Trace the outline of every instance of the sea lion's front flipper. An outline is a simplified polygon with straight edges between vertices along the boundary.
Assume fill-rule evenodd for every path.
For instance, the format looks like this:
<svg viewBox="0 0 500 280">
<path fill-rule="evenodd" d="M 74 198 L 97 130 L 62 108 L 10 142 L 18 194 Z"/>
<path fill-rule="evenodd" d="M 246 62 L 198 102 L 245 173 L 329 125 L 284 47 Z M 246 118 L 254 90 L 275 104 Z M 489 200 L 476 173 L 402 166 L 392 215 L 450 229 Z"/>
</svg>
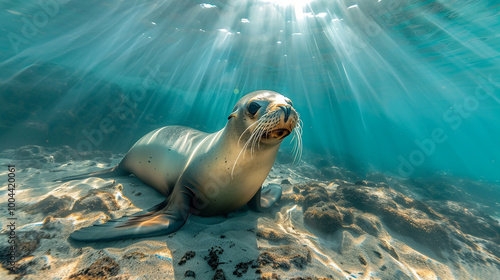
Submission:
<svg viewBox="0 0 500 280">
<path fill-rule="evenodd" d="M 271 207 L 281 199 L 282 189 L 280 185 L 276 184 L 270 184 L 258 190 L 254 197 L 246 204 L 253 210 L 259 212 L 264 212 L 268 211 Z"/>
<path fill-rule="evenodd" d="M 169 198 L 163 202 L 149 209 L 151 212 L 140 212 L 131 216 L 125 216 L 117 219 L 111 220 L 105 223 L 83 228 L 74 232 L 69 236 L 76 241 L 99 241 L 114 240 L 130 238 L 137 238 L 155 236 L 168 234 L 176 231 L 184 225 L 188 217 L 193 195 L 190 189 L 186 187 L 175 188 Z"/>
</svg>

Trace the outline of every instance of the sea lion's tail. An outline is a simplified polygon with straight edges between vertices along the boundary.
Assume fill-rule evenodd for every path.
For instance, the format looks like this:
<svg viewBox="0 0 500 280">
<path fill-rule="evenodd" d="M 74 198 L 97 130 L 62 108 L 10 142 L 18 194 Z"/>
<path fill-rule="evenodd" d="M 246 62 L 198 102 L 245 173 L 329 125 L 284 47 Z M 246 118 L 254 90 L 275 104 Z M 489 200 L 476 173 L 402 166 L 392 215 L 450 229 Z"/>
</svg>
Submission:
<svg viewBox="0 0 500 280">
<path fill-rule="evenodd" d="M 53 182 L 67 182 L 67 181 L 83 179 L 91 177 L 109 178 L 110 177 L 124 176 L 130 174 L 130 173 L 126 171 L 119 167 L 119 165 L 114 166 L 114 167 L 107 169 L 94 172 L 77 175 L 65 177 L 53 180 Z"/>
</svg>

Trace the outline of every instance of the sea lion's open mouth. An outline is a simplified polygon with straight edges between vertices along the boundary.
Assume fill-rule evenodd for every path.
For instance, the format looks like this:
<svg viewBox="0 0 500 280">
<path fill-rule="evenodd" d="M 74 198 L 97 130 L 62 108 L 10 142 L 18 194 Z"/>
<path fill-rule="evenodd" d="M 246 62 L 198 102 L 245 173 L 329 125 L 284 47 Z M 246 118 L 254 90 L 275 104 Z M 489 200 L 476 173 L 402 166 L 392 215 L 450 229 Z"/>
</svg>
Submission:
<svg viewBox="0 0 500 280">
<path fill-rule="evenodd" d="M 262 138 L 268 139 L 271 138 L 281 139 L 287 136 L 291 133 L 291 131 L 285 128 L 280 128 L 282 129 L 276 129 L 269 132 L 263 134 Z"/>
</svg>

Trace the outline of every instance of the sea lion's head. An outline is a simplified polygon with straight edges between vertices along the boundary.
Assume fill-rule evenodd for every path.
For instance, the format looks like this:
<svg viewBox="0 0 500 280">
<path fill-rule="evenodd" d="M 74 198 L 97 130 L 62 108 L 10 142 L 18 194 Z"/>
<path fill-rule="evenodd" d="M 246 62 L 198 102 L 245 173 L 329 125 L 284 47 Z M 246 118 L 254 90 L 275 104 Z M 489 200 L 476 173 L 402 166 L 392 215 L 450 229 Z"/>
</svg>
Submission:
<svg viewBox="0 0 500 280">
<path fill-rule="evenodd" d="M 239 141 L 251 148 L 258 144 L 279 144 L 286 137 L 290 135 L 299 122 L 299 115 L 293 107 L 292 101 L 288 98 L 276 92 L 263 90 L 250 93 L 241 98 L 234 107 L 232 112 L 228 118 L 228 122 L 239 136 Z"/>
</svg>

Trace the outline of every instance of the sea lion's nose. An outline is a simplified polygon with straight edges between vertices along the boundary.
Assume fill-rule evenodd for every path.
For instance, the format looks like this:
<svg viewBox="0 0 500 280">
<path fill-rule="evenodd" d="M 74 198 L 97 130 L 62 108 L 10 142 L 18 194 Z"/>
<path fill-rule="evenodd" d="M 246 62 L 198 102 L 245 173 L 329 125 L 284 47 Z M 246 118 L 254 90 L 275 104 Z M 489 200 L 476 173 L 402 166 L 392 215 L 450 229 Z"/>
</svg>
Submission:
<svg viewBox="0 0 500 280">
<path fill-rule="evenodd" d="M 284 118 L 284 122 L 286 123 L 288 119 L 291 112 L 291 106 L 289 105 L 280 105 L 279 107 L 283 110 L 285 115 Z"/>
</svg>

